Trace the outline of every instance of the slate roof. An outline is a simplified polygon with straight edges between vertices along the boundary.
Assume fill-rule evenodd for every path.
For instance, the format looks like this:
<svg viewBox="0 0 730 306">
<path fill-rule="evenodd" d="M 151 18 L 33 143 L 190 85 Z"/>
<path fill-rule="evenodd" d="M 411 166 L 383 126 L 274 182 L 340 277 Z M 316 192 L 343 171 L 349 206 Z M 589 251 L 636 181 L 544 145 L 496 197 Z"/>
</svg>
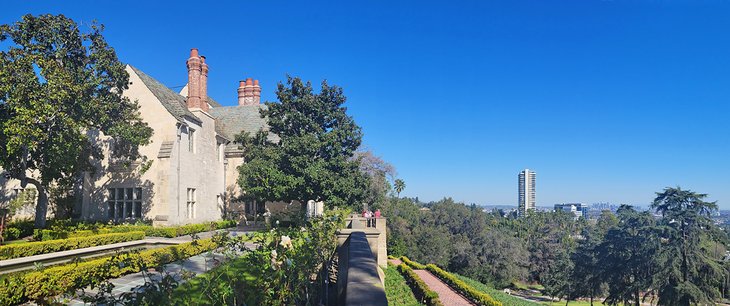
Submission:
<svg viewBox="0 0 730 306">
<path fill-rule="evenodd" d="M 208 96 L 208 101 L 207 99 L 208 104 L 212 107 L 221 107 L 223 106 L 212 98 L 213 97 Z M 184 97 L 187 97 L 188 88 L 188 84 L 187 84 L 181 89 L 182 90 L 178 93 Z"/>
<path fill-rule="evenodd" d="M 234 137 L 242 131 L 246 131 L 253 135 L 262 129 L 268 131 L 269 128 L 265 119 L 261 118 L 259 110 L 267 108 L 265 104 L 240 106 L 242 105 L 230 106 L 223 106 L 208 96 L 208 102 L 211 106 L 208 113 L 215 118 L 215 130 L 221 136 L 231 141 L 227 147 L 225 152 L 240 152 L 238 145 L 233 143 Z M 185 97 L 178 93 L 173 92 L 172 90 L 153 78 L 147 75 L 140 70 L 130 65 L 130 67 L 140 78 L 144 84 L 173 116 L 180 121 L 185 117 L 198 122 L 201 120 L 188 110 Z M 279 141 L 279 136 L 269 133 L 268 139 L 275 142 Z M 164 143 L 159 154 L 164 157 L 167 149 Z M 187 92 L 185 88 L 180 92 Z"/>
<path fill-rule="evenodd" d="M 263 129 L 268 132 L 268 126 L 266 120 L 261 117 L 259 111 L 267 106 L 263 104 L 258 105 L 234 106 L 215 107 L 210 109 L 209 113 L 216 118 L 216 130 L 223 136 L 233 141 L 236 135 L 243 131 L 249 132 L 252 135 Z M 268 139 L 272 141 L 278 141 L 278 136 L 269 133 Z"/>
<path fill-rule="evenodd" d="M 183 117 L 187 117 L 192 120 L 199 122 L 201 120 L 188 110 L 185 97 L 173 91 L 158 81 L 142 72 L 142 71 L 130 65 L 130 67 L 140 78 L 144 84 L 155 96 L 169 112 L 171 114 L 178 120 L 183 121 Z"/>
</svg>

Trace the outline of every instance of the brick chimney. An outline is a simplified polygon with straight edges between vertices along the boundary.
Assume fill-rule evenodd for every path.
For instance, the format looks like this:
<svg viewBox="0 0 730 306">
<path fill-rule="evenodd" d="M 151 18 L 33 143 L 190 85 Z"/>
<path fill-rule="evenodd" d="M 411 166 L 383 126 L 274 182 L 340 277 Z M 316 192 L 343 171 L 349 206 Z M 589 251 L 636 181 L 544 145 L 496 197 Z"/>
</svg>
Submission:
<svg viewBox="0 0 730 306">
<path fill-rule="evenodd" d="M 203 110 L 207 112 L 209 111 L 208 103 L 207 86 L 208 72 L 209 68 L 205 61 L 205 56 L 200 56 L 201 60 L 201 72 L 199 84 L 200 88 L 200 96 L 201 100 L 200 107 Z"/>
<path fill-rule="evenodd" d="M 251 105 L 253 104 L 254 96 L 253 91 L 254 93 L 253 79 L 251 78 L 247 78 L 246 81 L 244 89 L 244 104 L 247 105 Z"/>
<path fill-rule="evenodd" d="M 187 108 L 201 108 L 200 81 L 202 61 L 198 54 L 198 50 L 195 48 L 191 49 L 189 60 L 186 61 L 188 72 L 188 87 Z"/>
<path fill-rule="evenodd" d="M 253 91 L 253 104 L 256 105 L 260 104 L 261 87 L 259 85 L 259 80 L 254 80 Z"/>
<path fill-rule="evenodd" d="M 241 80 L 239 84 L 238 93 L 238 105 L 245 105 L 245 81 L 243 80 Z"/>
</svg>

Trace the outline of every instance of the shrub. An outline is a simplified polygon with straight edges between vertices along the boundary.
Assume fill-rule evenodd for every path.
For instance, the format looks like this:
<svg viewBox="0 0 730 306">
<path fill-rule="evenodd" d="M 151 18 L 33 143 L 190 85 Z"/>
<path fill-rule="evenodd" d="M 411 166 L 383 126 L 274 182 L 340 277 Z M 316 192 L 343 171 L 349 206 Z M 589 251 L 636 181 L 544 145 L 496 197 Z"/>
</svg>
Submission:
<svg viewBox="0 0 730 306">
<path fill-rule="evenodd" d="M 97 284 L 109 278 L 115 278 L 130 273 L 138 272 L 147 267 L 157 267 L 163 264 L 187 258 L 217 248 L 216 244 L 209 239 L 205 239 L 168 247 L 123 254 L 82 262 L 53 267 L 38 271 L 34 271 L 21 274 L 15 274 L 4 278 L 0 287 L 0 305 L 7 305 L 17 304 L 25 301 L 32 300 L 40 301 L 93 284 Z"/>
<path fill-rule="evenodd" d="M 205 223 L 176 226 L 154 227 L 150 225 L 104 225 L 92 224 L 84 226 L 77 225 L 68 227 L 59 227 L 54 225 L 53 229 L 34 230 L 34 240 L 41 241 L 68 238 L 84 237 L 101 234 L 129 232 L 136 231 L 143 231 L 147 236 L 172 238 L 207 231 L 232 227 L 236 225 L 236 221 L 232 220 L 220 220 L 222 221 L 207 222 Z"/>
<path fill-rule="evenodd" d="M 438 297 L 437 293 L 429 289 L 429 288 L 412 269 L 411 267 L 404 263 L 397 266 L 398 269 L 405 278 L 408 284 L 411 288 L 413 292 L 417 299 L 418 299 L 428 306 L 443 306 Z"/>
<path fill-rule="evenodd" d="M 6 240 L 13 240 L 30 236 L 33 234 L 34 226 L 34 220 L 24 219 L 22 220 L 18 220 L 10 222 L 6 225 L 6 229 L 4 235 Z M 7 232 L 12 231 L 12 235 Z"/>
<path fill-rule="evenodd" d="M 145 236 L 144 232 L 131 232 L 129 233 L 119 233 L 105 234 L 86 237 L 64 239 L 14 244 L 4 246 L 0 246 L 0 260 L 30 256 L 55 252 L 89 247 L 109 244 L 137 240 L 143 239 Z"/>
<path fill-rule="evenodd" d="M 413 269 L 424 270 L 426 269 L 426 266 L 416 262 L 412 261 L 408 258 L 406 256 L 402 256 L 401 259 L 401 261 Z"/>
<path fill-rule="evenodd" d="M 441 279 L 451 287 L 472 301 L 479 305 L 490 306 L 501 306 L 503 305 L 487 294 L 477 290 L 460 279 L 432 264 L 428 264 L 425 268 Z"/>
</svg>

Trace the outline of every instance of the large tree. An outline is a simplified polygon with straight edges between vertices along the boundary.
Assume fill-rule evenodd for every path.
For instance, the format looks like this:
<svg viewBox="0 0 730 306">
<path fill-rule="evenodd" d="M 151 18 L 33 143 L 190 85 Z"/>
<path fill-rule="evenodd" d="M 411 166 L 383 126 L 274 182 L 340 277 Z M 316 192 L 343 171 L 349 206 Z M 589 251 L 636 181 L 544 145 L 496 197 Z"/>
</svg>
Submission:
<svg viewBox="0 0 730 306">
<path fill-rule="evenodd" d="M 615 227 L 608 230 L 603 241 L 598 247 L 599 261 L 598 266 L 602 267 L 602 275 L 608 286 L 608 295 L 604 302 L 610 305 L 622 304 L 639 306 L 642 299 L 641 293 L 652 289 L 655 274 L 659 269 L 654 255 L 658 252 L 661 246 L 655 220 L 649 212 L 638 212 L 630 206 L 622 205 L 617 212 L 619 219 L 619 224 Z"/>
<path fill-rule="evenodd" d="M 266 103 L 266 107 L 261 112 L 261 116 L 267 118 L 271 134 L 278 136 L 278 141 L 273 139 L 264 132 L 260 132 L 256 135 L 240 134 L 236 140 L 243 145 L 245 163 L 239 167 L 239 184 L 245 192 L 246 196 L 261 201 L 296 200 L 304 203 L 309 200 L 323 201 L 329 206 L 347 206 L 354 207 L 361 204 L 366 197 L 368 178 L 359 168 L 358 162 L 352 159 L 354 152 L 361 145 L 362 133 L 352 117 L 348 115 L 343 105 L 346 99 L 341 88 L 322 82 L 320 93 L 315 93 L 310 83 L 297 78 L 288 77 L 286 84 L 280 83 L 277 90 L 278 103 Z"/>
<path fill-rule="evenodd" d="M 666 243 L 658 259 L 663 269 L 657 282 L 659 300 L 659 304 L 668 305 L 713 304 L 715 299 L 721 296 L 719 288 L 727 275 L 722 262 L 722 256 L 714 256 L 703 246 L 709 242 L 717 243 L 718 238 L 713 236 L 716 231 L 711 231 L 715 226 L 710 216 L 713 211 L 717 210 L 717 203 L 704 201 L 707 195 L 677 188 L 667 188 L 658 194 L 651 207 L 663 215 L 661 223 Z"/>
<path fill-rule="evenodd" d="M 103 26 L 92 23 L 87 32 L 81 32 L 80 27 L 72 20 L 62 15 L 24 16 L 17 23 L 0 26 L 0 41 L 8 48 L 0 51 L 0 165 L 9 177 L 20 180 L 23 187 L 27 184 L 34 185 L 38 191 L 35 221 L 36 227 L 44 227 L 48 204 L 48 187 L 68 180 L 91 167 L 90 159 L 103 158 L 99 144 L 87 136 L 88 132 L 99 132 L 116 139 L 115 154 L 131 158 L 138 158 L 138 146 L 148 143 L 152 130 L 140 120 L 137 103 L 126 98 L 122 94 L 128 87 L 128 75 L 111 47 L 107 43 L 102 35 Z"/>
</svg>

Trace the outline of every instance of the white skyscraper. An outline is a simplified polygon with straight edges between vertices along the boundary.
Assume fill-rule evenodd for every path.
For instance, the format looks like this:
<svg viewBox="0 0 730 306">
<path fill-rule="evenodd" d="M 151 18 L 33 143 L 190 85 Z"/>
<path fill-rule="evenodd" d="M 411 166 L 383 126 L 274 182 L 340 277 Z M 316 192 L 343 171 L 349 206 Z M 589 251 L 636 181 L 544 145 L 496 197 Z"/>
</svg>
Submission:
<svg viewBox="0 0 730 306">
<path fill-rule="evenodd" d="M 518 178 L 518 214 L 523 215 L 529 210 L 535 210 L 535 190 L 536 172 L 525 169 L 519 173 Z"/>
</svg>

